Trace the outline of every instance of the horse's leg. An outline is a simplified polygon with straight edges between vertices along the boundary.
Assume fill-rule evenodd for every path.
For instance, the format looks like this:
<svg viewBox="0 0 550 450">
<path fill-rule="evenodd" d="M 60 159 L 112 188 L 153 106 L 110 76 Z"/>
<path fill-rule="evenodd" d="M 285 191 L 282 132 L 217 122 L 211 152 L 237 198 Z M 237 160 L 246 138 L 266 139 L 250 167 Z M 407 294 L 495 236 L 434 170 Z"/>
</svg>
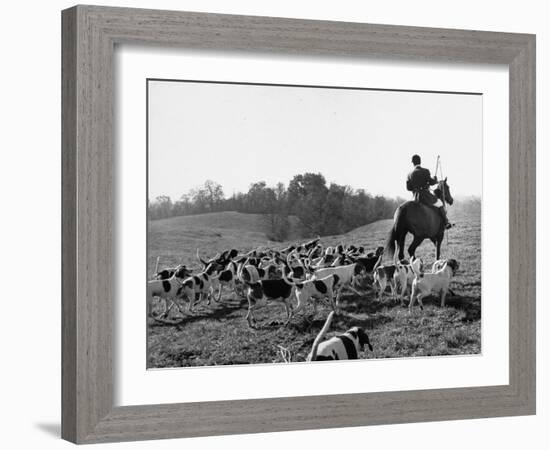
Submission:
<svg viewBox="0 0 550 450">
<path fill-rule="evenodd" d="M 404 259 L 404 248 L 406 236 L 407 232 L 400 232 L 397 237 L 396 241 L 399 249 L 398 255 L 398 259 L 400 260 Z"/>
<path fill-rule="evenodd" d="M 408 252 L 411 259 L 414 255 L 415 257 L 415 252 L 418 246 L 422 243 L 424 239 L 413 235 L 414 236 L 413 240 L 408 249 Z"/>
<path fill-rule="evenodd" d="M 436 261 L 440 259 L 441 248 L 442 240 L 443 242 L 443 237 L 439 237 L 441 238 L 437 238 L 436 243 Z"/>
</svg>

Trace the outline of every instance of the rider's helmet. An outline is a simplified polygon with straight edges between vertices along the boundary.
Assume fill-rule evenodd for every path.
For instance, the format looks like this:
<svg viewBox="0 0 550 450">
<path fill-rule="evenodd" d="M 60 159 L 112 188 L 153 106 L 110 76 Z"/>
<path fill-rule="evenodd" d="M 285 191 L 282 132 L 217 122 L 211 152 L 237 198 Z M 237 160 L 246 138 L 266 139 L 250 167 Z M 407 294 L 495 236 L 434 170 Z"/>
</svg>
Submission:
<svg viewBox="0 0 550 450">
<path fill-rule="evenodd" d="M 412 156 L 412 162 L 414 165 L 418 165 L 421 164 L 421 159 L 419 155 L 416 154 Z"/>
</svg>

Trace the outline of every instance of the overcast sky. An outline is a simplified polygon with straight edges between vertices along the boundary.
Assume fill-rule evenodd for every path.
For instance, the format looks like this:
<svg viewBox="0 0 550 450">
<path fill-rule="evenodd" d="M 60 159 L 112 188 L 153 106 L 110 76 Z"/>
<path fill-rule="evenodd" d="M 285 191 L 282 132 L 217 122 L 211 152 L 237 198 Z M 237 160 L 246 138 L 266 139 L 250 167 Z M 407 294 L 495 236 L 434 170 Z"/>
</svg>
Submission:
<svg viewBox="0 0 550 450">
<path fill-rule="evenodd" d="M 363 189 L 375 195 L 410 198 L 405 186 L 406 175 L 412 169 L 411 156 L 416 153 L 422 156 L 423 165 L 433 172 L 437 156 L 441 155 L 443 170 L 454 196 L 481 195 L 482 153 L 482 96 L 478 95 L 292 87 L 161 81 L 149 81 L 149 196 L 151 200 L 160 195 L 168 195 L 174 200 L 210 179 L 222 184 L 226 196 L 247 191 L 251 183 L 263 180 L 271 186 L 282 180 L 286 186 L 294 175 L 306 172 L 321 172 L 328 181 Z"/>
</svg>

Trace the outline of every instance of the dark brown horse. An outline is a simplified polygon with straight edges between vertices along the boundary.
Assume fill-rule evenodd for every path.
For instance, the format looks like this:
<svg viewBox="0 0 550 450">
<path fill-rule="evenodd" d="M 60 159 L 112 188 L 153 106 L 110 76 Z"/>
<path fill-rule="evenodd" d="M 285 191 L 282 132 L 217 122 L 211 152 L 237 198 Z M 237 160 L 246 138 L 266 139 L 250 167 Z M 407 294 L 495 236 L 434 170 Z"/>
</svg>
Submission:
<svg viewBox="0 0 550 450">
<path fill-rule="evenodd" d="M 407 233 L 413 234 L 413 240 L 408 248 L 408 252 L 410 257 L 414 256 L 416 248 L 426 239 L 430 239 L 436 247 L 436 259 L 440 258 L 440 248 L 443 240 L 445 229 L 444 222 L 438 209 L 415 201 L 407 201 L 398 207 L 394 215 L 394 223 L 389 235 L 386 248 L 393 257 L 397 246 L 399 251 L 398 258 L 400 260 L 404 258 L 404 246 Z M 439 181 L 438 186 L 434 191 L 435 195 L 449 205 L 453 205 L 453 199 L 450 192 L 446 177 L 444 180 Z"/>
</svg>

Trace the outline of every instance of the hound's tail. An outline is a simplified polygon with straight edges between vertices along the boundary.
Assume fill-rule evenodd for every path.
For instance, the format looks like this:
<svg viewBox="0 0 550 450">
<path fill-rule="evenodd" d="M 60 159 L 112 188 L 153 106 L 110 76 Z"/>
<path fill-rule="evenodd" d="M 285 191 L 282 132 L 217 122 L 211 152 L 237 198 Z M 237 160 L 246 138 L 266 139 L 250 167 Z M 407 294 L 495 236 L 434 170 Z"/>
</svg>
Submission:
<svg viewBox="0 0 550 450">
<path fill-rule="evenodd" d="M 307 361 L 315 361 L 316 359 L 318 346 L 329 328 L 334 315 L 334 311 L 331 311 L 327 318 L 323 327 L 315 339 L 312 348 L 311 352 L 308 356 Z"/>
<path fill-rule="evenodd" d="M 236 278 L 243 283 L 246 283 L 246 280 L 243 279 L 242 274 L 245 267 L 248 264 L 249 258 L 247 257 L 244 262 L 241 263 L 240 267 L 238 267 L 236 275 Z"/>
<path fill-rule="evenodd" d="M 374 274 L 377 270 L 379 266 L 380 267 L 384 253 L 381 253 L 378 259 L 373 268 L 373 272 Z"/>
<path fill-rule="evenodd" d="M 297 284 L 293 277 L 291 277 L 292 279 L 286 276 L 285 269 L 293 270 L 288 265 L 282 264 L 280 267 L 282 277 L 284 281 L 288 284 L 292 286 L 294 286 Z M 300 280 L 297 282 L 301 282 L 301 280 Z"/>
<path fill-rule="evenodd" d="M 201 258 L 199 252 L 199 248 L 197 248 L 196 251 L 196 256 L 199 261 L 200 262 L 206 267 L 208 264 L 208 262 L 202 259 Z"/>
<path fill-rule="evenodd" d="M 309 258 L 308 258 L 304 260 L 304 266 L 306 270 L 306 271 L 309 275 L 313 275 L 314 274 L 314 270 L 311 266 L 311 262 Z M 307 279 L 307 276 L 306 277 Z"/>
</svg>

